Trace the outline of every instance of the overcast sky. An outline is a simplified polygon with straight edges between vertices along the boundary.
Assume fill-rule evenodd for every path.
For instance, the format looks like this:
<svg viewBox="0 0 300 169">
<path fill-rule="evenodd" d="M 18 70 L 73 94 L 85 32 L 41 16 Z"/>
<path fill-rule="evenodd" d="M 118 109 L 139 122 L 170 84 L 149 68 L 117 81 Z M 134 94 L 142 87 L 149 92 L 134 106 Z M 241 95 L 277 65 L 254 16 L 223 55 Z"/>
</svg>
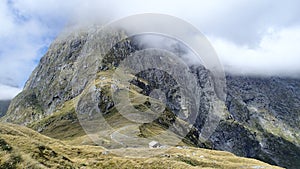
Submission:
<svg viewBox="0 0 300 169">
<path fill-rule="evenodd" d="M 80 23 L 88 21 L 100 21 L 104 23 L 113 20 L 134 14 L 150 12 L 168 14 L 181 18 L 194 25 L 208 38 L 215 49 L 226 71 L 243 74 L 278 75 L 299 76 L 300 72 L 300 1 L 296 0 L 277 1 L 267 0 L 221 0 L 202 1 L 200 0 L 153 0 L 149 1 L 137 0 L 111 0 L 107 1 L 101 0 L 9 0 L 0 0 L 0 39 L 1 43 L 0 48 L 0 100 L 9 99 L 16 95 L 23 87 L 31 72 L 35 67 L 40 59 L 46 51 L 51 42 L 64 27 L 68 23 Z"/>
</svg>

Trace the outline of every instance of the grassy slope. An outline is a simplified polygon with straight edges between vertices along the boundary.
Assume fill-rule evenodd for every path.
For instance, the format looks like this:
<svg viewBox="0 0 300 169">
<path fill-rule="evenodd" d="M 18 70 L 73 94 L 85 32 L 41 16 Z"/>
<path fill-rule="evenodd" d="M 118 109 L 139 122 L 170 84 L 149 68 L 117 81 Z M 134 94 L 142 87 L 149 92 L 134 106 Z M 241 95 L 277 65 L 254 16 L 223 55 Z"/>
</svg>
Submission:
<svg viewBox="0 0 300 169">
<path fill-rule="evenodd" d="M 208 168 L 257 168 L 260 166 L 267 168 L 278 168 L 280 167 L 271 166 L 257 160 L 238 157 L 230 153 L 226 152 L 207 150 L 203 149 L 191 148 L 180 149 L 176 148 L 164 149 L 117 149 L 107 154 L 103 148 L 95 146 L 71 145 L 64 141 L 56 140 L 40 134 L 26 127 L 10 124 L 0 123 L 0 168 L 195 168 L 199 167 Z M 147 158 L 138 158 L 119 156 L 115 154 L 121 154 L 123 150 L 127 153 L 139 153 L 141 156 L 147 152 L 148 155 L 155 151 L 157 155 Z"/>
<path fill-rule="evenodd" d="M 71 100 L 66 102 L 52 114 L 52 115 L 30 124 L 27 126 L 43 134 L 52 138 L 61 139 L 65 140 L 66 139 L 71 139 L 85 135 L 85 133 L 82 128 L 77 118 L 74 108 L 74 100 Z"/>
</svg>

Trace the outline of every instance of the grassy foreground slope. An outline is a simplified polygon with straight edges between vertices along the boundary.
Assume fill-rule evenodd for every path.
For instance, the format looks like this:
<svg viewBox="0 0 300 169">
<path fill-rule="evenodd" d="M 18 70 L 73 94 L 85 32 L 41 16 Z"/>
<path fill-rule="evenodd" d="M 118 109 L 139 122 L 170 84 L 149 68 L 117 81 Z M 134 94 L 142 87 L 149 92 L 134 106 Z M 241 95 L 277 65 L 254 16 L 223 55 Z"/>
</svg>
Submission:
<svg viewBox="0 0 300 169">
<path fill-rule="evenodd" d="M 107 151 L 99 146 L 75 145 L 71 145 L 66 142 L 50 138 L 40 134 L 26 127 L 10 124 L 0 123 L 0 168 L 10 169 L 11 168 L 280 168 L 253 159 L 241 158 L 227 152 L 216 151 L 194 148 L 186 148 L 150 149 L 119 149 Z M 144 152 L 148 155 L 154 152 L 157 155 L 147 158 L 139 158 L 127 156 L 118 156 L 121 152 L 131 153 L 139 153 L 142 157 Z"/>
</svg>

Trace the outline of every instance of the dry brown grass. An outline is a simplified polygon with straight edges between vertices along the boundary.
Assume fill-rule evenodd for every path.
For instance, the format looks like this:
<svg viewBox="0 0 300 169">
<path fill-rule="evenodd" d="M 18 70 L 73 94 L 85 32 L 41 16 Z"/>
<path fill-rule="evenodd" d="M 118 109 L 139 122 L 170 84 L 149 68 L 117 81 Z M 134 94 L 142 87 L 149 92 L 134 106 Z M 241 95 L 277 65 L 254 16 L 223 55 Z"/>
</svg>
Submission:
<svg viewBox="0 0 300 169">
<path fill-rule="evenodd" d="M 185 148 L 181 149 L 174 147 L 166 149 L 131 148 L 110 150 L 108 154 L 102 153 L 106 150 L 99 146 L 75 145 L 75 143 L 69 144 L 70 142 L 53 139 L 38 133 L 26 127 L 16 125 L 0 123 L 0 138 L 5 141 L 6 146 L 11 146 L 11 150 L 3 148 L 0 149 L 0 168 L 186 168 L 256 168 L 260 167 L 269 168 L 280 168 L 278 167 L 272 166 L 257 160 L 238 157 L 228 152 L 216 151 L 194 148 Z M 151 158 L 147 156 L 152 155 Z"/>
</svg>

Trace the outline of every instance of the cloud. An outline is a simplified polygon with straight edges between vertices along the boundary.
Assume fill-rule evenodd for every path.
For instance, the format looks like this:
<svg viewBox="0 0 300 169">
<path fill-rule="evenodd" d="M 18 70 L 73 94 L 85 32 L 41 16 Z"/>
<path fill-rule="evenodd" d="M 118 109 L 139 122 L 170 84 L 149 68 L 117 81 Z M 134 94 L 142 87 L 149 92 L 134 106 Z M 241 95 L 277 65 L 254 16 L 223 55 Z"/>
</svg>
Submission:
<svg viewBox="0 0 300 169">
<path fill-rule="evenodd" d="M 67 9 L 75 9 L 71 12 L 68 10 L 72 20 L 79 23 L 90 21 L 95 23 L 95 20 L 115 20 L 130 15 L 142 13 L 160 13 L 167 14 L 179 17 L 189 22 L 197 27 L 205 34 L 219 36 L 238 44 L 247 45 L 254 47 L 259 43 L 262 37 L 267 31 L 269 27 L 273 27 L 279 29 L 300 24 L 300 10 L 296 7 L 300 6 L 300 1 L 294 0 L 286 2 L 276 2 L 269 0 L 264 1 L 242 0 L 239 1 L 235 0 L 222 1 L 214 0 L 209 1 L 203 0 L 191 0 L 187 1 L 177 0 L 153 0 L 146 3 L 144 1 L 136 0 L 118 1 L 120 0 L 100 1 L 95 1 L 91 0 L 81 1 L 76 0 L 71 3 L 68 1 L 60 2 L 59 4 Z M 45 2 L 39 2 L 41 5 Z M 79 8 L 75 6 L 81 6 Z"/>
<path fill-rule="evenodd" d="M 9 100 L 16 96 L 17 94 L 21 92 L 22 89 L 18 88 L 5 85 L 1 85 L 0 83 L 0 100 Z"/>
<path fill-rule="evenodd" d="M 209 1 L 203 0 L 191 0 L 187 1 L 177 0 L 153 0 L 146 3 L 139 0 L 125 0 L 127 1 L 113 0 L 108 1 L 104 0 L 97 1 L 95 0 L 67 0 L 63 1 L 55 0 L 46 0 L 42 1 L 36 0 L 15 0 L 13 6 L 18 9 L 23 13 L 27 13 L 33 16 L 38 16 L 42 20 L 48 23 L 57 22 L 57 20 L 62 20 L 67 19 L 75 23 L 97 22 L 98 19 L 101 22 L 113 20 L 127 16 L 140 13 L 163 13 L 179 17 L 193 24 L 206 34 L 211 34 L 222 37 L 239 44 L 248 45 L 252 47 L 258 44 L 265 32 L 271 27 L 282 29 L 286 27 L 293 26 L 300 23 L 298 6 L 300 6 L 300 1 L 295 0 L 285 1 L 279 1 L 275 2 L 270 0 L 262 1 L 256 0 L 233 0 L 223 1 L 213 0 Z"/>
<path fill-rule="evenodd" d="M 218 38 L 210 38 L 212 43 L 220 58 L 224 66 L 226 71 L 235 74 L 265 75 L 270 75 L 289 76 L 300 77 L 300 50 L 299 46 L 300 38 L 300 26 L 286 29 L 279 31 L 274 31 L 274 29 L 270 28 L 267 34 L 264 35 L 257 48 L 253 49 L 248 46 L 241 46 L 233 43 L 227 40 L 222 39 Z"/>
<path fill-rule="evenodd" d="M 36 65 L 42 54 L 44 54 L 44 48 L 48 47 L 51 42 L 58 32 L 59 24 L 54 24 L 54 26 L 48 26 L 46 21 L 41 21 L 38 15 L 34 16 L 29 13 L 22 11 L 22 8 L 16 8 L 14 3 L 11 1 L 0 1 L 0 21 L 1 19 L 0 38 L 1 43 L 0 50 L 0 84 L 4 84 L 14 86 L 18 86 L 22 87 L 24 83 Z"/>
<path fill-rule="evenodd" d="M 180 57 L 188 66 L 193 65 L 203 64 L 196 54 L 185 44 L 175 39 L 159 34 L 144 34 L 142 35 L 134 36 L 133 40 L 138 42 L 139 48 L 141 49 L 152 48 L 164 50 L 168 51 Z"/>
</svg>

